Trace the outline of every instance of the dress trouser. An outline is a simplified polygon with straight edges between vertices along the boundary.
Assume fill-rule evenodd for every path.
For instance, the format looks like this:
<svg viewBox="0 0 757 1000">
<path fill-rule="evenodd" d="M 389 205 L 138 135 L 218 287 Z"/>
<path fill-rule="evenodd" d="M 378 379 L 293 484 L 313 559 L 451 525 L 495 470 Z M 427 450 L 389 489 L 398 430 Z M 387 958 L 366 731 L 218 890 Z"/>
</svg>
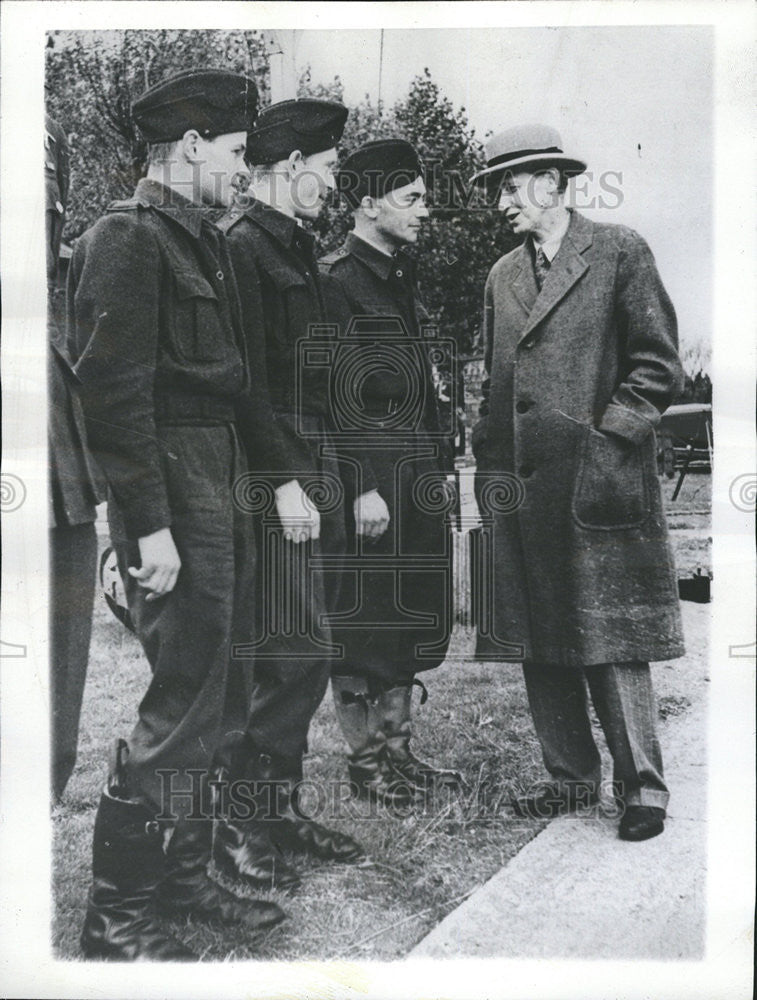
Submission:
<svg viewBox="0 0 757 1000">
<path fill-rule="evenodd" d="M 50 626 L 51 650 L 50 661 L 52 752 L 51 768 L 53 794 L 57 799 L 62 795 L 73 770 L 77 754 L 79 723 L 88 662 L 95 588 L 97 544 L 94 522 L 70 526 L 60 524 L 50 531 L 51 582 L 51 605 Z"/>
<path fill-rule="evenodd" d="M 153 673 L 151 681 L 139 707 L 139 719 L 128 741 L 129 753 L 126 769 L 129 795 L 156 811 L 165 820 L 184 817 L 196 805 L 221 743 L 242 736 L 246 712 L 242 666 L 233 657 L 233 644 L 249 636 L 249 609 L 253 606 L 255 549 L 248 516 L 233 501 L 233 484 L 246 468 L 233 423 L 159 424 L 158 431 L 165 457 L 165 471 L 172 519 L 171 532 L 182 563 L 175 588 L 167 596 L 147 602 L 144 592 L 127 572 L 127 565 L 139 566 L 139 551 L 136 542 L 116 545 L 131 616 Z"/>
<path fill-rule="evenodd" d="M 666 807 L 669 796 L 663 777 L 662 757 L 656 730 L 657 711 L 649 665 L 643 662 L 609 663 L 574 669 L 560 665 L 526 662 L 523 667 L 529 703 L 537 735 L 541 743 L 545 765 L 551 776 L 561 785 L 587 784 L 598 789 L 601 779 L 601 760 L 592 735 L 586 695 L 586 681 L 614 763 L 613 779 L 617 793 L 626 805 Z"/>
</svg>

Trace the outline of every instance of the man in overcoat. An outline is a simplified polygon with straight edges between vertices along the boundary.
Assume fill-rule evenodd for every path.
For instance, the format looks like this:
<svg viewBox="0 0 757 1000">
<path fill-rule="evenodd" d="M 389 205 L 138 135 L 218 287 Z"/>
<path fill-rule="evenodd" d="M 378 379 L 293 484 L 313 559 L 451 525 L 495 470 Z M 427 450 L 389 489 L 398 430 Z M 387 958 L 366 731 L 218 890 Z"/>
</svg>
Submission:
<svg viewBox="0 0 757 1000">
<path fill-rule="evenodd" d="M 683 653 L 677 590 L 656 469 L 655 425 L 683 385 L 674 311 L 645 240 L 625 226 L 594 223 L 564 205 L 567 179 L 585 169 L 584 162 L 564 154 L 559 134 L 544 126 L 525 126 L 495 135 L 487 145 L 487 166 L 473 180 L 491 191 L 514 233 L 524 235 L 524 243 L 493 265 L 485 289 L 485 364 L 489 376 L 473 445 L 481 475 L 518 477 L 512 493 L 523 502 L 484 512 L 493 527 L 493 578 L 496 639 L 511 644 L 511 657 L 522 661 L 531 712 L 552 782 L 514 801 L 518 813 L 545 817 L 597 800 L 601 760 L 592 737 L 585 695 L 586 680 L 614 761 L 615 794 L 624 808 L 619 835 L 637 841 L 661 833 L 668 799 L 656 729 L 656 708 L 648 661 L 673 659 Z"/>
<path fill-rule="evenodd" d="M 338 102 L 290 99 L 265 108 L 248 138 L 247 159 L 253 170 L 252 185 L 218 224 L 227 236 L 240 294 L 244 334 L 256 376 L 256 391 L 241 404 L 240 428 L 257 489 L 271 496 L 271 504 L 252 518 L 258 546 L 257 624 L 247 718 L 240 744 L 228 765 L 231 781 L 254 781 L 261 791 L 255 815 L 217 824 L 214 861 L 229 876 L 253 885 L 295 886 L 300 879 L 281 854 L 282 847 L 328 860 L 355 861 L 363 851 L 351 837 L 306 819 L 292 804 L 308 743 L 309 725 L 328 685 L 332 644 L 326 618 L 340 574 L 318 568 L 319 557 L 338 558 L 344 549 L 343 507 L 336 460 L 331 447 L 327 379 L 322 369 L 303 363 L 301 347 L 313 326 L 325 322 L 324 303 L 312 236 L 301 223 L 316 218 L 334 188 L 333 169 L 348 110 Z M 261 435 L 259 413 L 262 406 L 272 416 Z M 266 801 L 265 786 L 276 791 L 273 807 Z"/>
<path fill-rule="evenodd" d="M 452 611 L 451 546 L 445 478 L 453 469 L 452 428 L 441 426 L 429 357 L 437 342 L 417 288 L 414 260 L 401 248 L 415 243 L 428 213 L 422 163 L 411 143 L 399 138 L 371 141 L 353 152 L 340 167 L 338 185 L 354 215 L 354 228 L 342 247 L 320 261 L 331 280 L 325 285 L 330 319 L 337 324 L 338 346 L 332 382 L 332 405 L 340 408 L 337 442 L 346 488 L 348 555 L 332 632 L 342 651 L 332 667 L 332 686 L 337 715 L 350 749 L 349 774 L 359 794 L 390 805 L 405 805 L 438 786 L 459 784 L 460 775 L 419 760 L 410 749 L 412 690 L 416 683 L 426 693 L 415 674 L 437 667 L 445 658 L 450 636 Z"/>
<path fill-rule="evenodd" d="M 119 960 L 191 960 L 195 955 L 163 930 L 157 913 L 241 924 L 250 929 L 272 926 L 285 916 L 275 904 L 237 897 L 207 877 L 213 824 L 206 790 L 224 739 L 244 723 L 244 693 L 232 659 L 232 646 L 247 633 L 252 597 L 254 550 L 243 514 L 233 500 L 233 484 L 246 468 L 235 420 L 234 401 L 245 391 L 248 378 L 236 287 L 224 236 L 203 216 L 203 205 L 228 205 L 234 173 L 244 172 L 245 141 L 256 112 L 257 91 L 253 80 L 225 71 L 189 69 L 154 86 L 135 101 L 131 114 L 148 144 L 148 170 L 131 199 L 111 204 L 103 217 L 77 241 L 70 266 L 67 305 L 70 355 L 79 379 L 90 444 L 107 480 L 110 529 L 134 625 L 153 673 L 140 706 L 138 720 L 128 740 L 119 742 L 113 773 L 100 801 L 94 830 L 93 878 L 81 941 L 86 956 Z M 164 827 L 172 832 L 164 852 Z"/>
</svg>

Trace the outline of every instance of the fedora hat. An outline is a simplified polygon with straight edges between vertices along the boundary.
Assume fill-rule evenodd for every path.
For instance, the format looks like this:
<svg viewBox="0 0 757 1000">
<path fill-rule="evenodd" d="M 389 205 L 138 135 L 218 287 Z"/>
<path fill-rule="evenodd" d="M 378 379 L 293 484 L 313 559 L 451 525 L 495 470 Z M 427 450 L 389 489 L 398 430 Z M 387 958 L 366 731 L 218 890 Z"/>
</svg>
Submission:
<svg viewBox="0 0 757 1000">
<path fill-rule="evenodd" d="M 553 128 L 541 125 L 522 125 L 505 130 L 493 136 L 485 145 L 485 151 L 487 166 L 472 177 L 470 182 L 476 185 L 486 185 L 492 177 L 502 172 L 534 167 L 546 168 L 554 166 L 568 173 L 578 174 L 583 172 L 587 165 L 584 161 L 568 156 L 563 152 L 561 135 Z"/>
</svg>

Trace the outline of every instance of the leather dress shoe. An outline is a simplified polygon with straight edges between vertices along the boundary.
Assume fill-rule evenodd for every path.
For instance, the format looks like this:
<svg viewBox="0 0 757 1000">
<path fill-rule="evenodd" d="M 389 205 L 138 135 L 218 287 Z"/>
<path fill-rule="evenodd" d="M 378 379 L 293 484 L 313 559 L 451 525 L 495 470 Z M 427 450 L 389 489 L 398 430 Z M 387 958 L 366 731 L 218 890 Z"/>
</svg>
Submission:
<svg viewBox="0 0 757 1000">
<path fill-rule="evenodd" d="M 619 838 L 630 841 L 642 841 L 655 837 L 664 831 L 665 810 L 659 807 L 636 805 L 628 805 L 619 825 Z"/>
<path fill-rule="evenodd" d="M 545 783 L 533 791 L 511 799 L 511 805 L 516 815 L 522 818 L 530 818 L 544 820 L 551 819 L 591 807 L 599 801 L 599 797 L 595 789 L 587 784 L 569 786 L 563 789 L 554 783 Z"/>
</svg>

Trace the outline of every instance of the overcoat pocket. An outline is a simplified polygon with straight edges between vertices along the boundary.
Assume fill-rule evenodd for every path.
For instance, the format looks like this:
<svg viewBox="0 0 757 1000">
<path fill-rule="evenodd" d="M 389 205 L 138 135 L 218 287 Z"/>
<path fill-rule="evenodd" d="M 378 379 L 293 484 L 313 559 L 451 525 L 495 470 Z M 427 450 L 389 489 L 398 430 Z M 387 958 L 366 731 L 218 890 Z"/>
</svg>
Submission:
<svg viewBox="0 0 757 1000">
<path fill-rule="evenodd" d="M 578 524 L 585 528 L 597 530 L 612 530 L 638 527 L 647 519 L 650 507 L 642 451 L 642 447 L 586 426 L 579 463 L 573 499 L 573 515 Z"/>
</svg>

